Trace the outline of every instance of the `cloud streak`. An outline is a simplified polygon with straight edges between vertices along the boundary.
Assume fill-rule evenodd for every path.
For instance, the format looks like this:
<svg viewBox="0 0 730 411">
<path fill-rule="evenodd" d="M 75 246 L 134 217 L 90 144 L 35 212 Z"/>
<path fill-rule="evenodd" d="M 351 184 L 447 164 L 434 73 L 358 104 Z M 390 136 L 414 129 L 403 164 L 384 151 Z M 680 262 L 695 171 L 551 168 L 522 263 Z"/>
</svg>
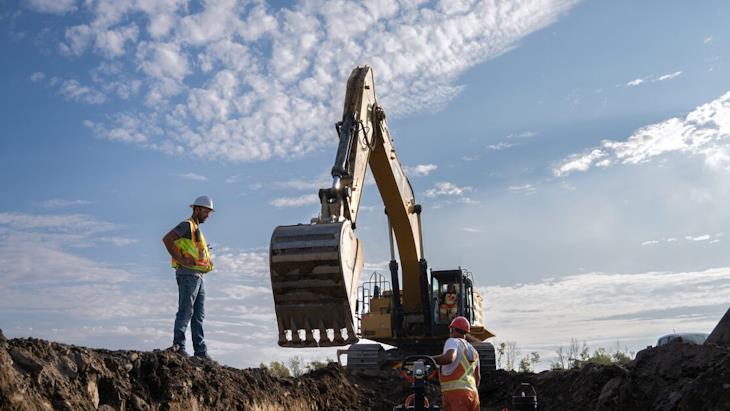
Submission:
<svg viewBox="0 0 730 411">
<path fill-rule="evenodd" d="M 320 200 L 316 194 L 305 194 L 305 195 L 294 197 L 283 197 L 274 199 L 270 201 L 270 204 L 276 207 L 298 207 L 307 205 L 318 204 Z"/>
<path fill-rule="evenodd" d="M 87 205 L 92 204 L 92 201 L 83 200 L 77 199 L 79 200 L 55 199 L 50 199 L 44 201 L 33 203 L 35 206 L 45 208 L 56 208 L 71 207 Z"/>
<path fill-rule="evenodd" d="M 681 75 L 683 71 L 675 71 L 675 72 L 662 75 L 658 76 L 653 76 L 642 78 L 638 78 L 630 81 L 626 83 L 626 87 L 633 87 L 638 86 L 647 82 L 652 83 L 665 81 L 673 79 Z"/>
<path fill-rule="evenodd" d="M 407 176 L 418 177 L 427 176 L 438 168 L 435 164 L 420 164 L 418 165 L 409 167 L 405 165 L 404 170 Z"/>
<path fill-rule="evenodd" d="M 730 137 L 730 91 L 719 98 L 696 108 L 683 118 L 673 118 L 638 129 L 625 141 L 602 140 L 599 147 L 589 149 L 584 152 L 570 155 L 553 166 L 552 171 L 556 177 L 563 177 L 575 172 L 587 171 L 592 167 L 606 167 L 617 164 L 636 164 L 649 162 L 661 156 L 671 153 L 683 153 L 703 157 L 706 166 L 711 169 L 730 169 L 730 147 L 727 142 Z"/>
<path fill-rule="evenodd" d="M 179 174 L 178 177 L 179 177 L 196 181 L 207 181 L 208 179 L 207 177 L 191 172 L 187 172 L 189 173 Z"/>
</svg>

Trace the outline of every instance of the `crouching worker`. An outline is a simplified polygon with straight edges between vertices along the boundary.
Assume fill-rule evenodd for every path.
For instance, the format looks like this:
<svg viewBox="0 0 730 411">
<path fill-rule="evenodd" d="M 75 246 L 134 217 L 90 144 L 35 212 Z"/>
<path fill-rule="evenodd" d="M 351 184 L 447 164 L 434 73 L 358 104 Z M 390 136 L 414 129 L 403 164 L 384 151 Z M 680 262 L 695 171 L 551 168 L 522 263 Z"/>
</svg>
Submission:
<svg viewBox="0 0 730 411">
<path fill-rule="evenodd" d="M 172 351 L 182 354 L 187 355 L 185 348 L 185 332 L 189 323 L 191 323 L 192 339 L 195 357 L 210 359 L 204 337 L 203 326 L 203 321 L 205 317 L 205 295 L 204 274 L 212 270 L 213 266 L 208 246 L 199 225 L 204 223 L 213 209 L 212 200 L 207 196 L 200 196 L 190 206 L 193 210 L 190 218 L 182 222 L 164 236 L 163 242 L 172 259 L 172 266 L 175 270 L 179 294 L 178 309 L 175 320 L 174 326 Z"/>
<path fill-rule="evenodd" d="M 439 377 L 442 394 L 442 411 L 479 411 L 480 406 L 478 388 L 480 383 L 479 358 L 477 351 L 465 338 L 470 329 L 469 321 L 463 316 L 455 317 L 449 326 L 449 337 L 445 343 L 443 353 L 432 358 L 440 367 Z"/>
</svg>

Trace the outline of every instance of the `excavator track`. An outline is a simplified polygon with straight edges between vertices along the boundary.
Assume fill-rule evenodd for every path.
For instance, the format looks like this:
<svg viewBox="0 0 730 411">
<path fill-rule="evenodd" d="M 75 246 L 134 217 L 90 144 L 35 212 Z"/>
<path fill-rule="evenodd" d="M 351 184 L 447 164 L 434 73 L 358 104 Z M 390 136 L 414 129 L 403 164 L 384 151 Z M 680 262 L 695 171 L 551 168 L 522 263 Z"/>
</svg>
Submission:
<svg viewBox="0 0 730 411">
<path fill-rule="evenodd" d="M 278 344 L 284 347 L 320 347 L 341 346 L 358 342 L 353 325 L 357 287 L 363 266 L 362 246 L 354 234 L 349 221 L 340 223 L 301 224 L 276 227 L 273 233 L 270 245 L 270 270 L 279 335 Z"/>
</svg>

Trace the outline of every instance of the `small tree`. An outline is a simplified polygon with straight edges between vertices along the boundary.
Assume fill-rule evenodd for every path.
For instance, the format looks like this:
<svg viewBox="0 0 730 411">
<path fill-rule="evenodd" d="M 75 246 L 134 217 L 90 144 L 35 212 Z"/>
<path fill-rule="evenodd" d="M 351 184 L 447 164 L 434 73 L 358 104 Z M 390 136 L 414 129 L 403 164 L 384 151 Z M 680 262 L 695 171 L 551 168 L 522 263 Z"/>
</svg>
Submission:
<svg viewBox="0 0 730 411">
<path fill-rule="evenodd" d="M 301 376 L 304 372 L 303 365 L 303 360 L 300 356 L 290 357 L 287 361 L 287 365 L 290 372 L 292 376 L 296 378 Z"/>
<path fill-rule="evenodd" d="M 288 368 L 281 362 L 273 361 L 267 366 L 261 362 L 259 367 L 267 371 L 272 375 L 277 377 L 284 378 L 290 377 L 290 373 Z"/>
<path fill-rule="evenodd" d="M 505 342 L 500 342 L 496 350 L 497 354 L 497 368 L 502 368 L 502 359 L 505 354 L 506 349 L 506 345 Z"/>
<path fill-rule="evenodd" d="M 612 356 L 602 347 L 600 347 L 594 351 L 593 355 L 589 358 L 583 363 L 589 363 L 601 365 L 610 365 L 612 362 Z"/>
<path fill-rule="evenodd" d="M 327 366 L 330 362 L 334 362 L 330 359 L 328 357 L 325 361 L 321 361 L 315 360 L 312 361 L 306 365 L 306 372 L 309 372 L 327 367 Z"/>
<path fill-rule="evenodd" d="M 620 343 L 617 339 L 616 346 L 616 352 L 612 356 L 612 361 L 617 364 L 624 365 L 631 361 L 635 357 L 635 352 L 629 351 L 628 347 L 624 347 L 623 352 L 620 348 Z"/>
<path fill-rule="evenodd" d="M 556 352 L 558 358 L 551 363 L 551 369 L 556 370 L 560 370 L 565 369 L 568 363 L 567 358 L 567 353 L 563 346 L 559 346 Z"/>
<path fill-rule="evenodd" d="M 537 352 L 531 352 L 530 355 L 530 359 L 531 367 L 533 371 L 536 369 L 536 365 L 540 362 L 541 355 Z"/>
<path fill-rule="evenodd" d="M 529 357 L 526 356 L 521 359 L 519 365 L 519 371 L 524 373 L 529 372 L 531 371 L 530 366 L 530 362 Z"/>
<path fill-rule="evenodd" d="M 512 371 L 515 369 L 516 364 L 516 360 L 519 356 L 521 352 L 518 345 L 515 341 L 506 341 L 506 365 L 505 369 Z"/>
<path fill-rule="evenodd" d="M 536 364 L 540 361 L 540 357 L 539 353 L 535 352 L 531 352 L 530 354 L 524 357 L 520 360 L 519 367 L 519 372 L 534 372 Z"/>
</svg>

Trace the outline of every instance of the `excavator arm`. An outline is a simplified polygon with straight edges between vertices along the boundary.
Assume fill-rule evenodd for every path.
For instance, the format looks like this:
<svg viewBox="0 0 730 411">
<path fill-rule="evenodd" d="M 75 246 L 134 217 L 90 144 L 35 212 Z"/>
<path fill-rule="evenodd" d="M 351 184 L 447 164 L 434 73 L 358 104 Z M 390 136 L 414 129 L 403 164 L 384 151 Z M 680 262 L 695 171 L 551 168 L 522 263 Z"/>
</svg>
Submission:
<svg viewBox="0 0 730 411">
<path fill-rule="evenodd" d="M 415 202 L 413 191 L 398 159 L 387 126 L 385 113 L 377 103 L 372 70 L 369 66 L 357 66 L 348 79 L 342 120 L 336 124 L 339 142 L 334 164 L 331 171 L 332 186 L 318 190 L 321 206 L 319 216 L 310 223 L 277 227 L 272 236 L 270 246 L 270 270 L 279 334 L 278 345 L 291 347 L 340 346 L 356 342 L 354 322 L 357 289 L 363 266 L 362 245 L 354 234 L 367 167 L 371 168 L 395 237 L 402 266 L 403 287 L 402 304 L 406 311 L 428 310 L 429 303 L 419 206 Z M 396 294 L 394 301 L 399 306 L 401 298 Z M 394 283 L 394 289 L 397 294 L 400 287 Z"/>
</svg>

